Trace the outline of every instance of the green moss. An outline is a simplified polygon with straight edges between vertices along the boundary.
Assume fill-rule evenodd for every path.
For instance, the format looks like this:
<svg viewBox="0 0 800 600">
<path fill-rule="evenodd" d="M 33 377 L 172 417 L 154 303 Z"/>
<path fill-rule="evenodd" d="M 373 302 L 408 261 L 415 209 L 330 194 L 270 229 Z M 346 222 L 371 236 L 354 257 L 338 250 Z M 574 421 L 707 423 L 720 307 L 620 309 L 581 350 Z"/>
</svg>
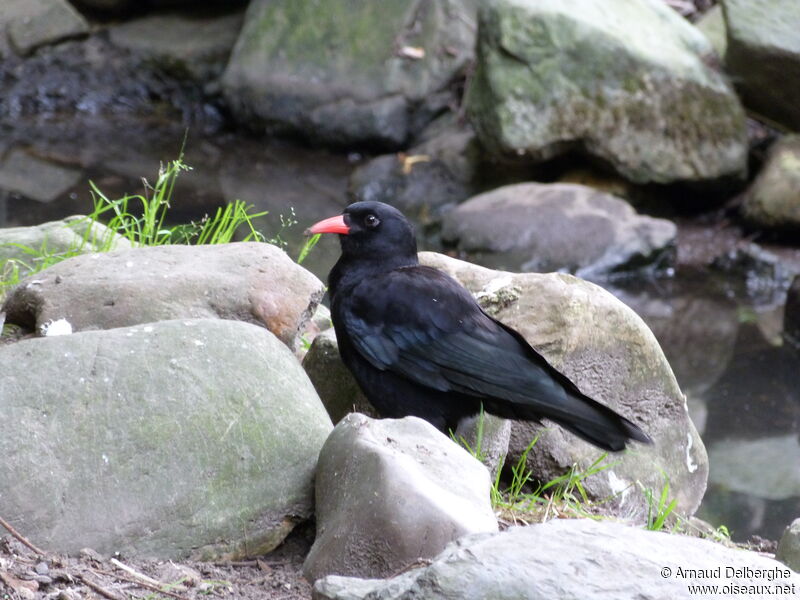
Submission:
<svg viewBox="0 0 800 600">
<path fill-rule="evenodd" d="M 341 74 L 359 74 L 359 79 L 366 81 L 383 75 L 383 61 L 391 58 L 395 52 L 392 42 L 405 20 L 410 4 L 405 0 L 384 0 L 380 2 L 366 3 L 353 0 L 342 0 L 330 2 L 260 2 L 250 11 L 258 11 L 258 15 L 248 19 L 246 28 L 242 36 L 243 45 L 239 50 L 240 56 L 247 56 L 262 65 L 265 58 L 301 65 L 309 71 L 309 75 L 328 78 Z"/>
<path fill-rule="evenodd" d="M 680 58 L 658 56 L 647 46 L 640 47 L 624 38 L 613 26 L 607 31 L 593 21 L 562 14 L 553 2 L 525 10 L 517 6 L 483 10 L 477 72 L 469 98 L 470 114 L 482 143 L 491 151 L 507 157 L 527 156 L 529 160 L 546 159 L 577 143 L 616 166 L 620 173 L 635 182 L 662 182 L 705 179 L 743 174 L 746 166 L 746 146 L 743 109 L 727 83 L 696 56 L 693 65 L 682 30 L 676 25 L 675 37 L 660 44 L 687 56 Z M 654 25 L 644 16 L 646 28 Z"/>
</svg>

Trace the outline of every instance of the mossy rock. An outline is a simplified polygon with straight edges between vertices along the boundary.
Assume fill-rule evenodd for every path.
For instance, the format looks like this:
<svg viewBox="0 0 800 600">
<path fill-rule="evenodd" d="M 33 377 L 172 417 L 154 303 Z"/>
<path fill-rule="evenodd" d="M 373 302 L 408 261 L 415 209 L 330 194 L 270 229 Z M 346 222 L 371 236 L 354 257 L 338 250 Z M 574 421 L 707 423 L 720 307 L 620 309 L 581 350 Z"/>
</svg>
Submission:
<svg viewBox="0 0 800 600">
<path fill-rule="evenodd" d="M 460 75 L 473 56 L 475 10 L 472 1 L 442 0 L 422 3 L 410 0 L 386 0 L 366 3 L 359 0 L 329 0 L 323 3 L 312 0 L 253 0 L 246 13 L 245 24 L 223 78 L 224 94 L 237 119 L 252 127 L 293 134 L 335 145 L 367 144 L 396 149 L 436 114 L 428 100 L 442 94 L 437 101 L 442 109 L 452 97 L 447 86 Z"/>
<path fill-rule="evenodd" d="M 5 429 L 0 441 L 0 500 L 4 518 L 37 544 L 54 552 L 74 553 L 86 546 L 107 553 L 168 558 L 231 558 L 260 555 L 276 547 L 299 521 L 312 516 L 314 471 L 318 455 L 332 425 L 311 384 L 290 350 L 265 328 L 239 322 L 214 319 L 165 321 L 139 326 L 20 341 L 0 347 L 0 407 Z"/>
<path fill-rule="evenodd" d="M 616 0 L 600 3 L 588 0 L 564 3 L 559 0 L 498 0 L 484 5 L 480 11 L 476 74 L 468 96 L 468 111 L 481 141 L 497 156 L 536 163 L 570 150 L 582 150 L 608 163 L 629 180 L 639 183 L 701 182 L 743 178 L 746 171 L 746 135 L 743 109 L 724 76 L 709 65 L 714 52 L 705 37 L 659 0 Z"/>
</svg>

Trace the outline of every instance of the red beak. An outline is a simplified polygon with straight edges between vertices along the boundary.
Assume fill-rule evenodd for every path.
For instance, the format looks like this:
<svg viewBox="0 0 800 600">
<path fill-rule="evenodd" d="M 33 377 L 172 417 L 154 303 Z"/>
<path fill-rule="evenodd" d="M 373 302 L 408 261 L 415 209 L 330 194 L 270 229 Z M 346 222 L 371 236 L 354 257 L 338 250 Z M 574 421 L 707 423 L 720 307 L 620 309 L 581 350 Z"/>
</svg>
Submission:
<svg viewBox="0 0 800 600">
<path fill-rule="evenodd" d="M 350 230 L 349 226 L 345 223 L 343 215 L 338 215 L 338 216 L 327 218 L 315 224 L 307 230 L 311 234 L 331 233 L 348 234 Z"/>
</svg>

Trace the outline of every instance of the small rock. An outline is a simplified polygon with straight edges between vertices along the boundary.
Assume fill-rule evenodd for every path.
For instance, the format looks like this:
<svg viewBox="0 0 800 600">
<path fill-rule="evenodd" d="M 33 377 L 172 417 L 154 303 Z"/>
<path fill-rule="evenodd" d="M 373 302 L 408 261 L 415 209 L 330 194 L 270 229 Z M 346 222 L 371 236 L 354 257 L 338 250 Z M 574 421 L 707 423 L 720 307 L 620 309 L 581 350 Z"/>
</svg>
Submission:
<svg viewBox="0 0 800 600">
<path fill-rule="evenodd" d="M 0 51 L 4 41 L 2 37 L 6 34 L 12 47 L 21 55 L 27 55 L 42 46 L 59 42 L 67 39 L 84 35 L 89 32 L 89 23 L 67 0 L 3 0 L 3 10 L 0 14 Z"/>
<path fill-rule="evenodd" d="M 47 575 L 49 572 L 49 565 L 45 562 L 39 562 L 35 567 L 35 572 L 40 575 Z"/>
<path fill-rule="evenodd" d="M 317 536 L 304 564 L 304 574 L 311 581 L 332 573 L 369 577 L 389 575 L 422 558 L 432 558 L 448 543 L 467 533 L 497 530 L 497 524 L 489 501 L 490 479 L 485 467 L 427 422 L 416 418 L 374 420 L 360 414 L 351 414 L 338 424 L 321 450 L 315 485 Z"/>
<path fill-rule="evenodd" d="M 720 60 L 724 59 L 727 48 L 726 26 L 721 5 L 716 4 L 707 11 L 695 22 L 695 26 L 706 36 Z"/>
<path fill-rule="evenodd" d="M 163 67 L 167 71 L 177 71 L 202 82 L 218 77 L 223 70 L 242 25 L 243 16 L 240 11 L 219 16 L 204 16 L 199 10 L 197 15 L 189 11 L 183 13 L 155 13 L 124 22 L 109 29 L 108 34 L 112 43 L 117 46 L 137 53 L 153 64 Z"/>
<path fill-rule="evenodd" d="M 715 258 L 710 265 L 714 268 L 739 277 L 744 282 L 746 294 L 762 309 L 784 303 L 793 274 L 790 268 L 776 255 L 766 250 L 753 242 L 745 245 L 739 246 L 728 252 Z"/>
<path fill-rule="evenodd" d="M 471 126 L 457 122 L 458 118 L 449 113 L 433 122 L 422 134 L 418 144 L 406 152 L 379 156 L 356 168 L 350 177 L 348 193 L 355 200 L 375 200 L 395 206 L 422 225 L 438 223 L 445 212 L 477 192 L 477 186 L 472 183 L 478 171 L 482 152 Z"/>
<path fill-rule="evenodd" d="M 741 209 L 743 217 L 754 226 L 788 232 L 800 232 L 800 134 L 788 135 L 777 142 L 771 148 L 765 164 L 745 196 Z"/>
<path fill-rule="evenodd" d="M 497 470 L 508 453 L 509 444 L 512 428 L 512 421 L 485 413 L 481 424 L 481 416 L 477 415 L 471 418 L 463 419 L 454 433 L 455 441 L 463 446 L 489 469 L 493 481 L 497 474 Z"/>
<path fill-rule="evenodd" d="M 800 442 L 795 432 L 771 434 L 753 439 L 751 433 L 746 438 L 734 437 L 734 433 L 724 439 L 712 441 L 708 448 L 709 460 L 713 467 L 710 473 L 709 482 L 717 488 L 772 500 L 788 500 L 800 495 L 800 471 L 796 468 L 800 461 Z M 726 400 L 732 400 L 726 396 Z"/>
<path fill-rule="evenodd" d="M 424 225 L 440 221 L 443 212 L 468 198 L 473 192 L 468 183 L 460 180 L 452 173 L 444 162 L 432 155 L 412 152 L 405 154 L 396 154 L 380 156 L 357 168 L 350 178 L 349 189 L 350 195 L 357 201 L 381 201 L 396 207 L 409 217 Z"/>
<path fill-rule="evenodd" d="M 199 571 L 183 564 L 178 564 L 171 561 L 164 564 L 158 571 L 157 578 L 165 584 L 175 584 L 179 581 L 183 586 L 190 587 L 198 586 L 202 583 L 203 577 Z"/>
<path fill-rule="evenodd" d="M 88 548 L 83 548 L 79 551 L 79 555 L 81 558 L 91 560 L 97 562 L 104 562 L 105 558 L 99 553 L 93 549 L 86 547 Z"/>
<path fill-rule="evenodd" d="M 14 260 L 20 265 L 30 264 L 30 256 L 21 246 L 37 249 L 46 248 L 49 253 L 89 253 L 104 249 L 124 249 L 131 248 L 131 242 L 100 223 L 91 221 L 87 216 L 73 215 L 62 220 L 47 222 L 36 226 L 0 228 L 0 262 L 7 260 Z M 27 274 L 28 270 L 23 265 L 20 276 Z M 57 277 L 55 283 L 61 283 Z"/>
<path fill-rule="evenodd" d="M 796 572 L 800 572 L 800 518 L 793 521 L 786 529 L 779 542 L 776 555 L 776 559 L 787 565 Z"/>
<path fill-rule="evenodd" d="M 84 177 L 83 172 L 77 169 L 66 167 L 30 154 L 22 150 L 14 149 L 5 156 L 0 158 L 0 188 L 18 193 L 26 197 L 42 203 L 49 203 L 64 196 L 68 191 L 76 186 Z"/>
</svg>

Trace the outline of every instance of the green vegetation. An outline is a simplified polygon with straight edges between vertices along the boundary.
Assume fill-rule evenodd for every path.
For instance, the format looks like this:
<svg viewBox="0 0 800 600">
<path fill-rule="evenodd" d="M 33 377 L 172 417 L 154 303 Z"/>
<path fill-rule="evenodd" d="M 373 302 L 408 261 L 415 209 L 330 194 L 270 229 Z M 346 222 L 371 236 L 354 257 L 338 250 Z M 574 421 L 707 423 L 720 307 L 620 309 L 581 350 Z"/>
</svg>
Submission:
<svg viewBox="0 0 800 600">
<path fill-rule="evenodd" d="M 677 505 L 677 499 L 673 499 L 669 502 L 669 482 L 666 474 L 662 474 L 665 481 L 660 494 L 657 499 L 652 489 L 642 487 L 642 491 L 647 501 L 648 507 L 648 513 L 645 528 L 654 531 L 659 531 L 664 528 L 667 520 L 674 511 Z"/>
<path fill-rule="evenodd" d="M 532 470 L 528 465 L 528 455 L 539 440 L 538 434 L 530 443 L 514 465 L 510 465 L 510 481 L 503 482 L 504 458 L 498 466 L 491 490 L 491 501 L 494 508 L 501 518 L 516 523 L 542 522 L 554 516 L 567 516 L 599 518 L 599 508 L 605 501 L 593 501 L 589 498 L 584 486 L 584 480 L 613 466 L 617 462 L 609 462 L 607 453 L 601 454 L 588 468 L 582 469 L 576 463 L 566 473 L 547 482 L 537 481 Z M 462 436 L 456 437 L 455 432 L 450 432 L 451 439 L 465 448 L 470 454 L 481 462 L 485 462 L 486 456 L 483 450 L 485 413 L 482 406 L 476 426 L 475 442 L 471 444 Z"/>
<path fill-rule="evenodd" d="M 49 249 L 45 241 L 38 249 L 21 244 L 13 243 L 4 245 L 19 249 L 25 258 L 18 257 L 0 260 L 0 299 L 1 301 L 7 290 L 19 283 L 20 279 L 30 274 L 38 272 L 69 257 L 81 253 L 82 244 L 66 251 L 58 251 Z"/>
<path fill-rule="evenodd" d="M 731 534 L 725 525 L 713 528 L 700 522 L 687 519 L 676 512 L 678 500 L 670 497 L 670 487 L 667 475 L 662 472 L 663 482 L 659 493 L 637 482 L 610 497 L 593 501 L 585 489 L 585 482 L 588 478 L 616 465 L 620 461 L 609 461 L 609 453 L 603 453 L 588 467 L 582 468 L 575 464 L 564 474 L 546 482 L 538 480 L 528 464 L 528 456 L 539 440 L 539 433 L 527 446 L 515 464 L 504 470 L 504 459 L 499 463 L 490 491 L 492 505 L 500 521 L 509 524 L 527 524 L 544 522 L 552 518 L 590 518 L 594 519 L 613 518 L 608 516 L 611 511 L 604 507 L 620 495 L 627 493 L 635 485 L 644 497 L 647 508 L 643 528 L 652 531 L 665 531 L 706 538 L 728 546 L 745 547 L 731 542 Z M 463 447 L 474 457 L 485 464 L 487 458 L 483 448 L 485 431 L 483 406 L 481 406 L 474 443 L 450 431 L 451 439 Z"/>
<path fill-rule="evenodd" d="M 462 435 L 457 438 L 454 431 L 450 430 L 450 438 L 455 442 L 463 447 L 475 458 L 480 462 L 485 463 L 487 458 L 483 451 L 484 424 L 485 420 L 485 415 L 482 403 L 481 405 L 477 425 L 474 447 Z"/>
<path fill-rule="evenodd" d="M 206 216 L 200 222 L 166 227 L 165 222 L 177 179 L 181 172 L 192 170 L 180 157 L 160 169 L 154 187 L 145 181 L 145 194 L 126 195 L 116 200 L 109 199 L 94 183 L 90 182 L 94 211 L 86 217 L 93 223 L 107 219 L 107 228 L 114 234 L 118 234 L 129 240 L 134 247 L 153 246 L 168 244 L 219 244 L 231 242 L 239 226 L 245 226 L 250 230 L 242 240 L 264 241 L 264 236 L 253 228 L 252 220 L 264 216 L 267 212 L 251 213 L 252 208 L 239 200 L 217 209 L 213 217 Z"/>
<path fill-rule="evenodd" d="M 303 247 L 300 252 L 297 260 L 298 264 L 302 264 L 305 259 L 309 253 L 316 245 L 321 238 L 321 234 L 314 234 L 307 239 Z"/>
<path fill-rule="evenodd" d="M 134 247 L 154 246 L 169 244 L 222 244 L 231 242 L 239 230 L 245 230 L 241 241 L 265 241 L 283 247 L 287 245 L 280 234 L 297 223 L 293 209 L 288 217 L 280 216 L 281 227 L 274 237 L 268 239 L 254 227 L 253 220 L 268 215 L 266 211 L 254 212 L 252 207 L 239 200 L 229 203 L 197 222 L 169 226 L 167 218 L 177 180 L 180 174 L 192 170 L 180 157 L 160 167 L 154 185 L 145 180 L 142 194 L 126 195 L 118 199 L 111 199 L 91 181 L 90 188 L 93 204 L 93 211 L 82 219 L 77 219 L 67 224 L 78 235 L 79 241 L 67 248 L 51 249 L 45 241 L 40 247 L 32 247 L 21 244 L 5 244 L 18 250 L 15 257 L 0 260 L 0 298 L 23 277 L 36 273 L 63 260 L 87 251 L 105 252 L 111 250 L 121 236 Z M 301 251 L 300 263 L 314 246 L 319 236 L 313 236 Z"/>
<path fill-rule="evenodd" d="M 528 455 L 540 438 L 538 434 L 529 444 L 519 458 L 516 464 L 511 466 L 511 482 L 502 490 L 501 483 L 502 463 L 498 469 L 491 491 L 493 507 L 500 512 L 501 516 L 513 522 L 543 522 L 550 518 L 565 516 L 599 518 L 597 508 L 606 501 L 593 501 L 589 498 L 584 486 L 584 480 L 616 464 L 616 462 L 607 462 L 608 454 L 603 452 L 587 469 L 579 468 L 576 463 L 564 474 L 546 482 L 537 481 L 532 470 L 528 466 Z"/>
<path fill-rule="evenodd" d="M 530 443 L 514 465 L 504 471 L 503 460 L 498 467 L 490 492 L 493 507 L 501 519 L 513 523 L 543 522 L 554 517 L 578 517 L 599 519 L 604 517 L 603 505 L 610 502 L 626 489 L 606 499 L 592 500 L 587 493 L 584 483 L 590 477 L 616 465 L 619 461 L 609 461 L 608 453 L 603 453 L 588 467 L 582 468 L 575 464 L 564 474 L 549 481 L 538 481 L 528 463 L 528 456 L 539 440 L 539 434 Z M 644 527 L 649 530 L 658 531 L 664 530 L 672 524 L 671 531 L 684 531 L 688 526 L 688 522 L 676 513 L 677 499 L 671 498 L 668 478 L 663 474 L 664 482 L 659 494 L 637 482 L 638 486 L 646 501 L 647 511 Z M 463 437 L 450 432 L 451 439 L 462 446 L 474 457 L 483 463 L 487 460 L 483 451 L 484 431 L 484 413 L 481 407 L 476 432 L 475 441 L 471 444 Z M 718 541 L 730 538 L 726 528 L 722 526 L 709 536 Z"/>
</svg>

